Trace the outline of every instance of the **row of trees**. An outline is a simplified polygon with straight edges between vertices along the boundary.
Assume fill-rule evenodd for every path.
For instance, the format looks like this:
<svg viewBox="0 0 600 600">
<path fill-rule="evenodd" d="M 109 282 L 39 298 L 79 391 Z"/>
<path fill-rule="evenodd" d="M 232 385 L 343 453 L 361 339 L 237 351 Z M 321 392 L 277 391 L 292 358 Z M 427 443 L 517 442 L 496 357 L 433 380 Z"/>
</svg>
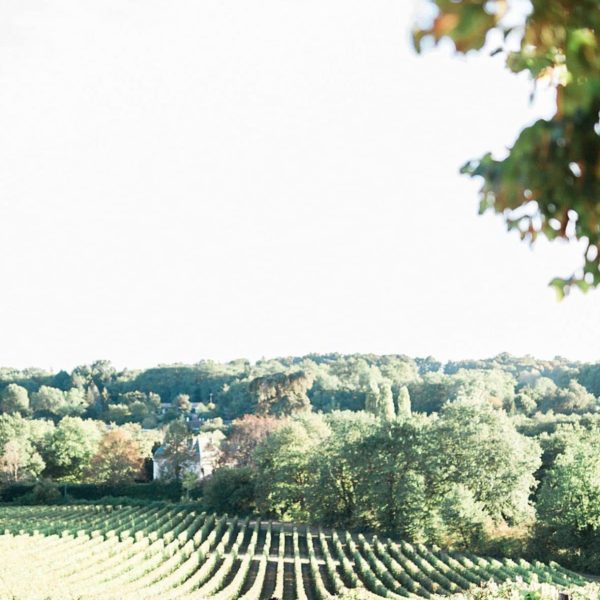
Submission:
<svg viewBox="0 0 600 600">
<path fill-rule="evenodd" d="M 247 414 L 284 416 L 309 411 L 355 410 L 386 411 L 395 402 L 395 412 L 399 412 L 398 397 L 405 405 L 407 393 L 414 411 L 429 413 L 438 412 L 446 402 L 461 399 L 483 399 L 497 407 L 503 407 L 509 414 L 532 415 L 539 413 L 580 414 L 599 411 L 600 365 L 575 363 L 559 358 L 549 361 L 500 355 L 492 359 L 441 363 L 431 358 L 415 359 L 401 355 L 337 355 L 333 354 L 263 360 L 253 364 L 244 360 L 221 363 L 206 361 L 193 365 L 172 365 L 141 371 L 117 370 L 105 361 L 54 374 L 34 370 L 20 371 L 0 368 L 0 411 L 56 420 L 64 416 L 82 416 L 120 424 L 131 422 L 141 424 L 146 428 L 158 427 L 190 411 L 193 402 L 196 413 L 205 418 L 219 417 L 228 420 Z"/>
<path fill-rule="evenodd" d="M 57 481 L 77 483 L 83 482 L 112 483 L 147 479 L 145 463 L 151 455 L 152 449 L 161 437 L 159 432 L 142 431 L 139 425 L 132 424 L 108 427 L 104 422 L 65 416 L 56 425 L 50 420 L 25 419 L 19 414 L 2 414 L 0 418 L 0 476 L 5 483 L 47 478 Z"/>
<path fill-rule="evenodd" d="M 205 488 L 205 501 L 209 507 L 228 512 L 257 512 L 279 518 L 353 529 L 371 529 L 408 540 L 495 552 L 527 552 L 544 559 L 556 558 L 583 570 L 596 571 L 600 554 L 600 467 L 597 459 L 600 448 L 600 430 L 597 421 L 570 423 L 534 437 L 520 434 L 509 414 L 486 403 L 455 399 L 434 415 L 377 416 L 366 412 L 335 411 L 329 414 L 299 416 L 291 419 L 249 416 L 235 421 L 223 446 L 222 467 Z"/>
<path fill-rule="evenodd" d="M 541 465 L 541 448 L 537 442 L 518 433 L 508 416 L 486 404 L 454 401 L 435 417 L 420 415 L 380 418 L 365 412 L 337 411 L 327 415 L 307 415 L 288 420 L 265 420 L 261 434 L 255 434 L 252 426 L 259 418 L 246 418 L 234 424 L 229 438 L 223 445 L 223 461 L 235 468 L 251 468 L 255 475 L 257 510 L 285 519 L 316 522 L 343 528 L 369 528 L 417 541 L 439 541 L 458 523 L 448 518 L 453 511 L 479 523 L 504 521 L 512 525 L 530 521 L 533 516 L 529 498 L 535 487 L 535 473 Z M 250 438 L 252 442 L 240 443 L 242 437 Z"/>
</svg>

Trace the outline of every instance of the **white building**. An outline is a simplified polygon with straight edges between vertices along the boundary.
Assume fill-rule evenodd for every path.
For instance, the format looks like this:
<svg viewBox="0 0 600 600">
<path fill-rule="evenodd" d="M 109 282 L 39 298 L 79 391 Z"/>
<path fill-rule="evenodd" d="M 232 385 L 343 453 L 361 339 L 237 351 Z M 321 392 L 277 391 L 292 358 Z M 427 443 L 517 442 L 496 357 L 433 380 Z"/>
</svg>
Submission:
<svg viewBox="0 0 600 600">
<path fill-rule="evenodd" d="M 190 437 L 190 451 L 193 459 L 186 468 L 187 471 L 197 474 L 198 479 L 203 479 L 211 475 L 217 464 L 219 456 L 219 446 L 220 438 L 212 433 L 204 433 Z M 153 479 L 158 480 L 164 478 L 168 465 L 168 457 L 165 456 L 165 446 L 161 446 L 153 453 Z"/>
</svg>

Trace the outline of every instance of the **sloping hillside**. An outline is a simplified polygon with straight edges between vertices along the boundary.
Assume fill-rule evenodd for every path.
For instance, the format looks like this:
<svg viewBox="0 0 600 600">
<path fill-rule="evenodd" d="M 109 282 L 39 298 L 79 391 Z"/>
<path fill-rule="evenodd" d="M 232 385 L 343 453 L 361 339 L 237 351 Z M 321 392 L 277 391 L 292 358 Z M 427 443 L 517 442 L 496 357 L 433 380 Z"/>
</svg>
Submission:
<svg viewBox="0 0 600 600">
<path fill-rule="evenodd" d="M 217 598 L 221 600 L 275 598 L 309 600 L 349 596 L 361 598 L 393 598 L 447 596 L 493 581 L 500 582 L 521 578 L 525 581 L 542 581 L 568 588 L 586 583 L 585 579 L 557 565 L 485 558 L 469 554 L 447 553 L 439 549 L 336 531 L 324 531 L 198 512 L 191 505 L 155 504 L 144 506 L 75 505 L 22 507 L 2 506 L 0 510 L 0 580 L 3 586 L 2 597 L 27 598 L 145 599 L 152 598 L 170 599 Z"/>
</svg>

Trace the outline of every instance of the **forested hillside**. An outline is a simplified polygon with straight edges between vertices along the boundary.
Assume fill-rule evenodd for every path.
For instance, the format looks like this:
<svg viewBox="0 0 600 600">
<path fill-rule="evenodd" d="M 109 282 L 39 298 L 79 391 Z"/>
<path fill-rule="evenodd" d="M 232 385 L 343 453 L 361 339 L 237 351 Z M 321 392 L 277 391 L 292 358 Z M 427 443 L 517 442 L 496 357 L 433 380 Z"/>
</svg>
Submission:
<svg viewBox="0 0 600 600">
<path fill-rule="evenodd" d="M 600 364 L 583 364 L 560 358 L 547 361 L 503 355 L 484 360 L 441 363 L 430 357 L 414 359 L 403 355 L 314 355 L 249 362 L 244 360 L 165 366 L 141 371 L 117 370 L 104 360 L 66 372 L 0 369 L 0 491 L 4 498 L 22 502 L 67 501 L 69 484 L 74 498 L 97 499 L 103 494 L 174 498 L 182 495 L 199 499 L 207 510 L 278 519 L 387 535 L 403 540 L 504 556 L 557 560 L 585 572 L 597 572 L 600 558 L 600 415 Z M 194 461 L 189 452 L 189 438 L 199 431 L 219 459 L 212 477 L 199 481 L 185 472 Z M 175 488 L 123 488 L 152 478 L 152 451 L 162 443 L 166 484 L 172 481 Z"/>
<path fill-rule="evenodd" d="M 203 361 L 193 365 L 167 365 L 140 371 L 118 370 L 105 360 L 75 368 L 70 374 L 64 371 L 52 373 L 35 369 L 20 370 L 0 368 L 0 392 L 2 412 L 19 413 L 37 417 L 83 416 L 117 423 L 136 422 L 152 428 L 161 419 L 161 404 L 172 405 L 172 417 L 189 402 L 198 403 L 195 411 L 207 417 L 219 417 L 230 420 L 247 413 L 287 415 L 311 407 L 314 411 L 360 410 L 389 402 L 408 392 L 413 411 L 428 413 L 438 411 L 445 402 L 467 397 L 480 397 L 511 414 L 529 416 L 542 413 L 570 415 L 597 412 L 600 407 L 600 364 L 578 363 L 559 357 L 547 361 L 502 354 L 490 359 L 458 361 L 442 363 L 432 358 L 412 358 L 402 355 L 343 355 L 333 354 L 281 358 L 257 361 L 237 360 L 226 363 Z"/>
</svg>

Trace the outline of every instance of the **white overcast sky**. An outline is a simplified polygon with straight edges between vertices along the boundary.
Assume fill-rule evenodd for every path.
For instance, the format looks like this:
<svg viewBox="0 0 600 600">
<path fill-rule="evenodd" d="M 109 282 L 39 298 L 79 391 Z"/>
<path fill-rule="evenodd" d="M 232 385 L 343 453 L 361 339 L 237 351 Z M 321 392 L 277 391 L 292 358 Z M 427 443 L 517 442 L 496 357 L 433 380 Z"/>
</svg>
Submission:
<svg viewBox="0 0 600 600">
<path fill-rule="evenodd" d="M 533 250 L 506 232 L 500 217 L 477 217 L 477 184 L 457 174 L 461 163 L 490 149 L 501 153 L 525 124 L 546 113 L 552 98 L 542 97 L 536 106 L 528 105 L 529 83 L 506 72 L 498 58 L 461 59 L 439 50 L 418 58 L 409 45 L 409 29 L 419 3 L 399 0 L 0 0 L 0 365 L 68 368 L 103 357 L 119 366 L 142 367 L 167 362 L 285 355 L 328 351 L 429 354 L 442 358 L 483 357 L 502 352 L 592 360 L 600 359 L 600 293 L 575 294 L 560 304 L 547 284 L 554 275 L 569 275 L 579 264 L 578 248 L 541 243 Z"/>
</svg>

